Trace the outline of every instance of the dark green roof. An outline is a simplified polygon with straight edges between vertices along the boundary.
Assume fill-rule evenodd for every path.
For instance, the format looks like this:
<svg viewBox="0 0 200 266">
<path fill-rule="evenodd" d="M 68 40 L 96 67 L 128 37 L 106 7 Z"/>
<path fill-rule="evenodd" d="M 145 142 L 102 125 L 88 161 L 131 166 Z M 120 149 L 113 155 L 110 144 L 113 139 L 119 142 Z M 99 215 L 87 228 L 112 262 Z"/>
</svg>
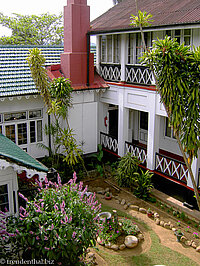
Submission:
<svg viewBox="0 0 200 266">
<path fill-rule="evenodd" d="M 27 168 L 31 168 L 44 172 L 48 172 L 48 168 L 47 168 L 42 164 L 38 161 L 32 157 L 24 151 L 13 142 L 5 136 L 1 134 L 0 135 L 0 158 L 7 160 L 9 159 L 10 161 L 26 166 Z"/>
<path fill-rule="evenodd" d="M 11 96 L 25 95 L 30 94 L 34 94 L 38 93 L 33 80 L 31 74 L 28 64 L 26 60 L 30 49 L 37 47 L 41 49 L 42 53 L 46 59 L 46 66 L 57 64 L 60 64 L 60 54 L 64 52 L 64 46 L 35 46 L 5 45 L 1 45 L 0 48 L 0 97 Z"/>
</svg>

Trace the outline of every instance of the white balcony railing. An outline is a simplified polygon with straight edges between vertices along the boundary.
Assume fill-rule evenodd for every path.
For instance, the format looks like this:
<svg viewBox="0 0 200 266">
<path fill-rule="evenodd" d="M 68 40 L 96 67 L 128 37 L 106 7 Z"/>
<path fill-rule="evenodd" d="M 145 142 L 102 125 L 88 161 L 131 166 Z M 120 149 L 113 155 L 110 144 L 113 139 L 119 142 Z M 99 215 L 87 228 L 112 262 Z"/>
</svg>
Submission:
<svg viewBox="0 0 200 266">
<path fill-rule="evenodd" d="M 125 143 L 125 153 L 129 152 L 135 156 L 140 160 L 142 164 L 146 164 L 147 160 L 147 152 L 146 148 L 140 146 L 132 143 L 126 142 Z"/>
</svg>

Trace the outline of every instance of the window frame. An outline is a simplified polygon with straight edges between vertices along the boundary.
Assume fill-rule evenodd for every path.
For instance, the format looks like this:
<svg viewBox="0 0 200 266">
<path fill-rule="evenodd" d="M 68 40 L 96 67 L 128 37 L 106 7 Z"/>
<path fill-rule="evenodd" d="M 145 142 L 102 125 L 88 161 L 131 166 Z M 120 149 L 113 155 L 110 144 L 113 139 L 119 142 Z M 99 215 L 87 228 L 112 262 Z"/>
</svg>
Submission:
<svg viewBox="0 0 200 266">
<path fill-rule="evenodd" d="M 102 64 L 117 64 L 117 65 L 121 64 L 121 35 L 119 34 L 111 34 L 107 35 L 102 35 L 100 39 L 100 47 L 101 55 L 100 59 Z"/>
<path fill-rule="evenodd" d="M 192 40 L 193 40 L 192 36 L 193 32 L 191 28 L 186 28 L 182 29 L 173 29 L 165 30 L 165 37 L 166 35 L 172 38 L 178 38 L 176 37 L 180 38 L 180 40 L 179 44 L 181 44 L 185 42 L 186 41 L 184 41 L 186 37 L 188 38 L 189 36 L 190 40 L 190 44 L 185 44 L 185 46 L 191 46 L 192 48 Z M 188 34 L 184 33 L 188 30 L 190 30 L 190 34 Z M 180 31 L 180 35 L 177 35 L 176 32 L 177 31 L 179 30 Z"/>
</svg>

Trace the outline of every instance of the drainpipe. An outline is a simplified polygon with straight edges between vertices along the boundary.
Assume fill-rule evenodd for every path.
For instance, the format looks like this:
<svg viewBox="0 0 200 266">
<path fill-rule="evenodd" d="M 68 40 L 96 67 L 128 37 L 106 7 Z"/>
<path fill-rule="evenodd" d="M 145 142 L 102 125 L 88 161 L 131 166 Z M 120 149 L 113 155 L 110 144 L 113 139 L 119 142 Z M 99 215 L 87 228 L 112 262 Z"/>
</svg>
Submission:
<svg viewBox="0 0 200 266">
<path fill-rule="evenodd" d="M 90 50 L 90 36 L 87 32 L 87 86 L 89 86 L 89 77 L 90 79 L 89 72 L 90 69 L 89 64 Z"/>
<path fill-rule="evenodd" d="M 49 135 L 48 133 L 49 137 L 48 135 L 49 139 L 49 156 L 51 156 L 51 147 L 52 149 L 51 144 L 51 137 L 50 130 L 49 131 Z M 48 116 L 48 128 L 50 129 L 51 121 L 49 113 Z"/>
</svg>

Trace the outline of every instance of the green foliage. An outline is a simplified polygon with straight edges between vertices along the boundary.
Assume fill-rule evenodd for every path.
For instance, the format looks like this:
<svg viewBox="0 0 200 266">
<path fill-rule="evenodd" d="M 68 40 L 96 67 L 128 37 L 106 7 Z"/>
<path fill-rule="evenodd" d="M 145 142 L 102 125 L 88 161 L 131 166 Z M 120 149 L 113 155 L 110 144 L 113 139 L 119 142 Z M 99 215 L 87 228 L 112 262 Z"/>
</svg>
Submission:
<svg viewBox="0 0 200 266">
<path fill-rule="evenodd" d="M 48 108 L 49 107 L 51 106 L 51 98 L 50 93 L 48 87 L 49 87 L 49 83 L 48 78 L 45 67 L 45 59 L 43 55 L 41 54 L 41 50 L 37 48 L 32 48 L 34 49 L 29 50 L 29 56 L 27 57 L 27 61 L 29 65 L 31 72 L 32 77 L 36 86 L 44 100 L 44 101 Z"/>
<path fill-rule="evenodd" d="M 194 156 L 197 157 L 197 152 L 200 146 L 199 133 L 200 135 L 200 82 L 199 72 L 200 64 L 200 48 L 195 48 L 191 52 L 190 47 L 184 46 L 184 44 L 179 45 L 179 44 L 176 40 L 166 36 L 164 40 L 158 40 L 154 42 L 152 50 L 144 54 L 143 61 L 147 66 L 153 66 L 158 84 L 162 102 L 165 104 L 169 116 L 170 124 L 173 127 L 174 133 L 179 135 L 184 151 L 189 155 L 190 163 Z"/>
<path fill-rule="evenodd" d="M 8 241 L 16 247 L 23 252 L 22 259 L 42 259 L 54 260 L 56 264 L 61 263 L 64 265 L 75 265 L 79 264 L 80 256 L 84 255 L 88 247 L 95 243 L 97 228 L 96 221 L 98 212 L 100 208 L 94 194 L 89 196 L 86 195 L 87 188 L 83 189 L 83 183 L 76 184 L 76 173 L 68 184 L 62 185 L 60 180 L 58 177 L 58 184 L 45 181 L 44 188 L 41 182 L 38 196 L 32 201 L 28 201 L 23 195 L 19 195 L 26 200 L 26 208 L 20 207 L 20 217 L 9 217 L 7 220 L 7 231 L 4 235 Z"/>
<path fill-rule="evenodd" d="M 104 172 L 103 159 L 103 149 L 101 144 L 98 144 L 98 152 L 96 154 L 92 154 L 92 156 L 90 158 L 92 159 L 90 165 L 90 167 L 91 165 L 93 169 L 96 168 L 100 175 L 101 176 L 103 176 Z"/>
<path fill-rule="evenodd" d="M 139 198 L 143 198 L 141 199 L 147 200 L 149 197 L 150 192 L 153 187 L 152 183 L 151 182 L 151 178 L 153 175 L 153 173 L 151 173 L 147 170 L 148 171 L 144 172 L 141 170 L 141 174 L 137 174 L 135 177 L 135 181 L 137 186 L 134 192 L 134 194 Z"/>
<path fill-rule="evenodd" d="M 34 15 L 26 15 L 14 14 L 10 17 L 4 15 L 0 12 L 0 25 L 6 27 L 12 31 L 12 35 L 9 37 L 4 37 L 6 36 L 0 38 L 0 44 L 7 45 L 48 45 L 58 45 L 62 44 L 63 40 L 63 28 L 62 13 L 58 16 L 47 13 L 39 15 L 40 16 Z"/>
<path fill-rule="evenodd" d="M 125 218 L 121 219 L 120 221 L 122 224 L 122 230 L 124 231 L 125 235 L 137 235 L 139 232 L 140 231 L 137 225 L 135 223 L 134 224 L 132 220 Z"/>
<path fill-rule="evenodd" d="M 50 125 L 46 128 L 46 132 L 51 133 L 53 137 L 54 149 L 50 149 L 50 155 L 55 154 L 54 158 L 58 158 L 58 152 L 61 147 L 62 149 L 66 156 L 65 156 L 64 160 L 74 171 L 74 167 L 80 160 L 84 168 L 84 163 L 82 157 L 81 158 L 82 151 L 79 147 L 74 136 L 73 131 L 69 126 L 68 119 L 68 110 L 71 105 L 71 96 L 72 88 L 69 80 L 62 77 L 55 79 L 50 83 L 45 69 L 45 59 L 38 48 L 31 49 L 27 59 L 31 72 L 35 84 L 44 100 L 47 107 L 48 113 L 54 115 L 55 122 Z M 63 122 L 67 123 L 66 124 L 67 128 L 63 128 Z M 44 149 L 48 147 L 43 146 Z"/>
<path fill-rule="evenodd" d="M 151 24 L 154 20 L 153 21 L 152 16 L 151 14 L 147 14 L 147 12 L 145 11 L 143 12 L 139 10 L 137 16 L 136 16 L 132 14 L 130 19 L 131 23 L 130 25 L 134 26 L 135 27 L 139 27 L 141 24 L 141 27 L 147 27 L 151 25 Z"/>
<path fill-rule="evenodd" d="M 121 157 L 119 162 L 117 170 L 117 174 L 116 179 L 119 186 L 126 187 L 130 187 L 134 184 L 136 175 L 136 173 L 138 170 L 139 161 L 137 157 L 133 156 L 131 153 L 127 153 L 125 156 Z"/>
</svg>

